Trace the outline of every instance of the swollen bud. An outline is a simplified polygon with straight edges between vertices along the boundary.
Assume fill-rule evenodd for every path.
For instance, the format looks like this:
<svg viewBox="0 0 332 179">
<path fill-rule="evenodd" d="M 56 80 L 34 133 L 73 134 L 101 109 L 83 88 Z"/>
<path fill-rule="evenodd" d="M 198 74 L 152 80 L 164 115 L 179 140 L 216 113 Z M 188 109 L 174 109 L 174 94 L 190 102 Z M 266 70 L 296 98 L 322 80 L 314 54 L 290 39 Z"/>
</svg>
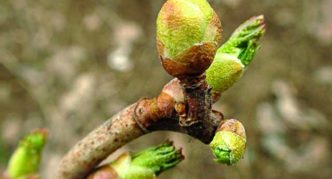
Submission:
<svg viewBox="0 0 332 179">
<path fill-rule="evenodd" d="M 221 24 L 219 18 L 206 0 L 167 0 L 160 11 L 157 20 L 157 46 L 161 61 L 163 66 L 168 73 L 176 77 L 201 75 L 208 68 L 213 60 L 218 44 L 221 38 Z"/>
<path fill-rule="evenodd" d="M 238 121 L 234 119 L 230 119 L 223 122 L 219 128 L 212 141 L 209 145 L 213 153 L 216 158 L 215 161 L 225 164 L 230 165 L 234 164 L 242 158 L 244 154 L 246 146 L 246 139 L 245 130 L 242 124 Z"/>
<path fill-rule="evenodd" d="M 223 92 L 232 86 L 240 79 L 248 65 L 249 65 L 256 53 L 259 48 L 259 42 L 260 38 L 264 35 L 265 31 L 264 16 L 256 16 L 250 19 L 238 27 L 232 35 L 229 40 L 218 49 L 213 62 L 210 67 L 206 71 L 206 79 L 209 85 L 214 91 Z"/>
<path fill-rule="evenodd" d="M 40 163 L 41 159 L 42 151 L 45 145 L 47 139 L 48 133 L 46 129 L 37 129 L 20 141 L 19 145 L 10 159 L 7 172 L 8 176 L 13 179 L 24 178 L 35 178 L 38 173 Z"/>
</svg>

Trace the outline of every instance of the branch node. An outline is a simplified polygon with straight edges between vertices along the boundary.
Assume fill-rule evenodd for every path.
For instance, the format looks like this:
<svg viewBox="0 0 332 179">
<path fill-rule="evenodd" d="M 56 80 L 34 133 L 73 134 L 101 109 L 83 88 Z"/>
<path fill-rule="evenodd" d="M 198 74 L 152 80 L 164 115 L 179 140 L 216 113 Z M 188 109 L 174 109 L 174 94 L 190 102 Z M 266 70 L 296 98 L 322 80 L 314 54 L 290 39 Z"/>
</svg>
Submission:
<svg viewBox="0 0 332 179">
<path fill-rule="evenodd" d="M 143 106 L 139 105 L 146 100 L 148 100 L 148 98 L 142 98 L 140 99 L 139 99 L 134 108 L 134 111 L 132 115 L 133 118 L 139 127 L 144 133 L 149 133 L 150 131 L 146 128 L 148 127 L 145 127 L 144 123 L 140 121 L 145 121 L 141 119 L 145 109 L 141 107 Z"/>
</svg>

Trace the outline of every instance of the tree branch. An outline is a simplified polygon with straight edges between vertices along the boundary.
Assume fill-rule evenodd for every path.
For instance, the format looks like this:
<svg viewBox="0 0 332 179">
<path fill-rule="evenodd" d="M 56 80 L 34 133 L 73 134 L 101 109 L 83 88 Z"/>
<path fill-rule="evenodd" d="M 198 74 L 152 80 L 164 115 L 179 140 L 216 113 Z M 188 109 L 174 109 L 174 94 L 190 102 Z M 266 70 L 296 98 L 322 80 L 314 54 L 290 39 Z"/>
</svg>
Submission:
<svg viewBox="0 0 332 179">
<path fill-rule="evenodd" d="M 56 172 L 54 179 L 78 179 L 86 177 L 98 164 L 119 148 L 132 140 L 152 131 L 167 130 L 179 132 L 190 135 L 198 139 L 207 144 L 211 141 L 219 124 L 223 117 L 221 113 L 211 110 L 211 105 L 204 108 L 209 113 L 208 117 L 204 119 L 199 119 L 199 121 L 191 125 L 182 126 L 180 122 L 180 114 L 176 108 L 178 108 L 179 104 L 185 104 L 185 98 L 182 86 L 177 78 L 167 83 L 158 97 L 150 99 L 142 99 L 126 108 L 111 118 L 75 145 L 67 155 L 63 158 L 57 171 Z"/>
<path fill-rule="evenodd" d="M 64 157 L 56 174 L 54 179 L 76 179 L 85 177 L 90 171 L 113 152 L 122 146 L 130 141 L 143 135 L 144 133 L 138 125 L 133 117 L 134 110 L 137 104 L 133 104 L 128 107 L 117 114 L 108 120 L 75 145 L 68 154 Z"/>
</svg>

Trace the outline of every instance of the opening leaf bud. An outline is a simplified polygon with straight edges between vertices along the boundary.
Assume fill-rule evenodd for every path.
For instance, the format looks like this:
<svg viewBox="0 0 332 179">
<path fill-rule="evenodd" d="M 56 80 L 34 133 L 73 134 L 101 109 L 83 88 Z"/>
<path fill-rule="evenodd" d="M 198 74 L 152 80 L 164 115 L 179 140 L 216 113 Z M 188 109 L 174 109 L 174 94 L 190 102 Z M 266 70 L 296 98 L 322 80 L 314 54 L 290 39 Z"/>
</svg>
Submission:
<svg viewBox="0 0 332 179">
<path fill-rule="evenodd" d="M 96 169 L 93 173 L 89 175 L 88 179 L 114 179 L 118 178 L 125 179 L 156 179 L 158 175 L 162 172 L 175 166 L 185 158 L 182 154 L 181 149 L 176 149 L 172 141 L 167 141 L 157 146 L 148 148 L 142 151 L 135 154 L 131 154 L 127 152 L 119 156 L 116 160 L 109 164 L 100 167 Z"/>
<path fill-rule="evenodd" d="M 213 62 L 210 67 L 206 71 L 206 78 L 209 85 L 214 91 L 223 92 L 230 88 L 232 86 L 240 79 L 244 72 L 247 67 L 253 59 L 256 53 L 260 46 L 259 43 L 260 38 L 264 35 L 265 29 L 264 16 L 261 15 L 253 17 L 245 22 L 236 29 L 227 42 L 218 49 Z"/>
</svg>

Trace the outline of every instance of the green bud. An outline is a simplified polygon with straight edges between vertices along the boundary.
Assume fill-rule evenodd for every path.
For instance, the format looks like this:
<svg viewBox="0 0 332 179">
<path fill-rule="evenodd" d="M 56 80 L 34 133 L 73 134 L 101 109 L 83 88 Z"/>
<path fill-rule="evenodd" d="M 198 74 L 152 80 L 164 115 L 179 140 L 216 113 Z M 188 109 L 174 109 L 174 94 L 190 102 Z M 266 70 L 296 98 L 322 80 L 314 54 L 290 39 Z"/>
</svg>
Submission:
<svg viewBox="0 0 332 179">
<path fill-rule="evenodd" d="M 154 173 L 158 174 L 168 169 L 173 167 L 183 160 L 185 158 L 182 154 L 181 149 L 177 150 L 173 145 L 172 141 L 167 141 L 162 144 L 158 146 L 149 148 L 134 155 L 133 154 L 133 159 L 132 164 L 138 166 L 151 169 Z"/>
<path fill-rule="evenodd" d="M 216 51 L 217 45 L 221 38 L 221 24 L 217 15 L 206 0 L 167 0 L 160 11 L 157 20 L 157 45 L 159 54 L 163 65 L 167 72 L 176 77 L 182 76 L 202 74 L 208 68 L 212 61 Z"/>
<path fill-rule="evenodd" d="M 88 179 L 105 179 L 110 176 L 118 177 L 124 179 L 154 179 L 162 172 L 175 166 L 184 159 L 184 157 L 181 152 L 181 149 L 176 149 L 171 141 L 167 141 L 162 144 L 158 146 L 149 148 L 142 151 L 138 153 L 132 155 L 128 153 L 123 154 L 112 163 L 99 168 L 88 177 Z"/>
<path fill-rule="evenodd" d="M 217 51 L 217 53 L 214 60 L 212 64 L 206 72 L 206 79 L 209 85 L 213 90 L 221 92 L 225 91 L 232 86 L 240 79 L 244 72 L 244 66 L 239 59 L 234 56 L 224 53 L 218 53 Z"/>
<path fill-rule="evenodd" d="M 259 48 L 259 42 L 260 38 L 264 35 L 265 31 L 264 16 L 260 15 L 262 16 L 257 16 L 250 19 L 238 27 L 235 31 L 231 36 L 229 40 L 218 49 L 213 62 L 210 67 L 206 71 L 206 78 L 208 83 L 214 91 L 223 92 L 232 86 L 240 79 L 244 72 L 247 66 L 249 65 L 256 53 Z"/>
<path fill-rule="evenodd" d="M 213 153 L 216 158 L 215 160 L 220 163 L 231 165 L 235 163 L 240 160 L 243 156 L 245 151 L 246 145 L 246 140 L 245 131 L 243 126 L 239 121 L 232 119 L 230 120 L 226 120 L 221 126 L 218 130 L 213 139 L 211 143 L 209 144 L 211 149 Z"/>
<path fill-rule="evenodd" d="M 13 179 L 29 178 L 26 176 L 37 174 L 39 169 L 40 162 L 42 153 L 42 151 L 46 142 L 47 137 L 48 133 L 45 129 L 38 129 L 33 132 L 20 141 L 19 145 L 10 159 L 7 172 L 9 176 Z"/>
</svg>

